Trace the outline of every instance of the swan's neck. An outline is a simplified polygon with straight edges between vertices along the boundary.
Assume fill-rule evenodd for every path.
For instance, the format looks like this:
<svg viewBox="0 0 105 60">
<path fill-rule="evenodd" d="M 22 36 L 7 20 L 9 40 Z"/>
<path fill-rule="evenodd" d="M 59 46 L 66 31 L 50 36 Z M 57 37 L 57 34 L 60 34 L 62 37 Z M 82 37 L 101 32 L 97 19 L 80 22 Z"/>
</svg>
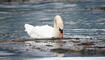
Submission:
<svg viewBox="0 0 105 60">
<path fill-rule="evenodd" d="M 59 34 L 60 36 L 59 28 L 58 28 L 56 23 L 55 22 L 54 20 L 54 36 L 55 38 L 59 38 L 60 37 Z"/>
</svg>

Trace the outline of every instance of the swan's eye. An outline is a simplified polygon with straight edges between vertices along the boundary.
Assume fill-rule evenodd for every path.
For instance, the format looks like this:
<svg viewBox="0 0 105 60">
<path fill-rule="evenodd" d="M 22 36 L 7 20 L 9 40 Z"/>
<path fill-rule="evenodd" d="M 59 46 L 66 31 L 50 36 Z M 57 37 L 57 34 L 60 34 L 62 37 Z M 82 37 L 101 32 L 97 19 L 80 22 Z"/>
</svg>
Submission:
<svg viewBox="0 0 105 60">
<path fill-rule="evenodd" d="M 60 33 L 63 33 L 63 29 L 59 28 Z"/>
</svg>

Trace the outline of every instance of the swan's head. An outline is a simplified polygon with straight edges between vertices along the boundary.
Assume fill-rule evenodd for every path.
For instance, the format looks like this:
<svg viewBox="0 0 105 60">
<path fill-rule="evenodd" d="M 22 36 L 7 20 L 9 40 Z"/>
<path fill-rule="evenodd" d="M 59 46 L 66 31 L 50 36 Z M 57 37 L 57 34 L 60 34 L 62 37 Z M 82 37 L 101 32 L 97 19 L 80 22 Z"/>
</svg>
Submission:
<svg viewBox="0 0 105 60">
<path fill-rule="evenodd" d="M 54 24 L 59 33 L 59 37 L 62 38 L 63 38 L 63 27 L 64 27 L 62 18 L 60 17 L 62 16 L 56 15 L 54 19 L 54 23 L 56 24 Z"/>
</svg>

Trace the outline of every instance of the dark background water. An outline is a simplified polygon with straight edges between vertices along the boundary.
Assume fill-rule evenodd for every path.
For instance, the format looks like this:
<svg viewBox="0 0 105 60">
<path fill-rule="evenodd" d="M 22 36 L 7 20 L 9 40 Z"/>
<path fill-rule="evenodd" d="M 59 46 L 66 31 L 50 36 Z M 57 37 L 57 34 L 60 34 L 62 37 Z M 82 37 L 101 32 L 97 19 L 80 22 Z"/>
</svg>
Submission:
<svg viewBox="0 0 105 60">
<path fill-rule="evenodd" d="M 103 1 L 105 0 L 101 1 L 94 0 L 90 2 L 78 2 L 74 3 L 66 2 L 40 2 L 34 3 L 24 2 L 16 3 L 18 2 L 7 3 L 4 2 L 0 4 L 0 38 L 1 40 L 6 39 L 13 39 L 30 38 L 24 30 L 24 24 L 29 23 L 27 24 L 31 24 L 35 26 L 39 25 L 48 25 L 53 26 L 53 22 L 54 16 L 59 15 L 63 18 L 64 22 L 64 37 L 79 37 L 83 38 L 88 37 L 93 37 L 104 38 L 105 34 L 105 10 L 99 8 L 105 7 L 105 2 Z M 22 57 L 30 55 L 30 57 L 35 57 L 34 53 L 21 52 L 21 54 L 20 53 L 13 50 L 8 50 L 8 47 L 7 50 L 2 47 L 1 48 L 0 53 L 1 51 L 1 57 L 3 53 L 7 54 L 2 56 L 6 57 L 4 56 L 9 57 L 10 60 L 13 54 L 14 58 L 12 59 L 17 59 L 14 57 L 18 57 L 18 55 L 19 55 L 19 59 L 17 60 L 21 59 L 22 60 Z M 66 54 L 66 56 L 84 56 L 81 54 L 82 55 L 74 54 Z M 9 46 L 16 45 L 16 46 L 19 44 L 21 47 L 21 43 L 18 43 L 17 42 L 17 45 L 14 42 L 13 44 L 8 44 L 11 45 Z M 51 57 L 53 53 L 50 52 L 50 54 L 48 51 L 48 55 L 46 54 L 47 56 L 49 55 L 50 56 L 51 54 Z M 35 52 L 41 52 L 36 50 Z M 105 56 L 103 53 L 101 56 Z M 19 46 L 20 50 L 22 49 Z M 89 56 L 87 53 L 86 56 Z M 95 56 L 95 54 L 91 55 L 94 56 Z M 45 53 L 43 52 L 42 52 L 43 54 Z M 21 57 L 20 57 L 21 55 L 23 56 Z M 105 43 L 100 43 L 103 44 Z M 24 46 L 23 44 L 22 46 Z M 100 56 L 99 54 L 98 56 Z M 11 56 L 8 56 L 9 55 Z"/>
</svg>

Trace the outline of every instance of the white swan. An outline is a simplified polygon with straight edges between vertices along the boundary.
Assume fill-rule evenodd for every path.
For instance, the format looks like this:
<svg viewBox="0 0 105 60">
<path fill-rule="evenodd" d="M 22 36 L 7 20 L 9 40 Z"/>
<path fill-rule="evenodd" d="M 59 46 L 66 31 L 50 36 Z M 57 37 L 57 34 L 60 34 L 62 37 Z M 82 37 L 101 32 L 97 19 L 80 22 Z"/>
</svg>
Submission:
<svg viewBox="0 0 105 60">
<path fill-rule="evenodd" d="M 54 19 L 54 28 L 50 26 L 46 25 L 42 26 L 33 26 L 29 24 L 25 24 L 25 26 L 24 24 L 25 30 L 31 38 L 53 38 L 51 37 L 58 38 L 63 38 L 63 25 L 64 27 L 62 19 L 59 15 L 56 15 Z"/>
</svg>

